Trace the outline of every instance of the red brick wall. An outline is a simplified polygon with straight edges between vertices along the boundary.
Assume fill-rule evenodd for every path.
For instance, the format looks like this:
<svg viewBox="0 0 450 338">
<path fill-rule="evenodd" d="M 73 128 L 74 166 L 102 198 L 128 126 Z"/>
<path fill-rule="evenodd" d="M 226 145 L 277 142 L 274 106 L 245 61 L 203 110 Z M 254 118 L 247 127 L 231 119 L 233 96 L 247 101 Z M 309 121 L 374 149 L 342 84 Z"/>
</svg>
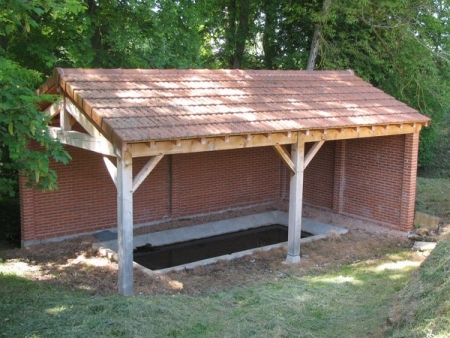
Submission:
<svg viewBox="0 0 450 338">
<path fill-rule="evenodd" d="M 22 179 L 20 183 L 21 199 L 25 198 L 27 202 L 21 204 L 22 212 L 22 241 L 27 242 L 71 235 L 79 233 L 90 232 L 110 227 L 116 224 L 116 190 L 103 162 L 102 157 L 94 153 L 72 147 L 67 147 L 73 159 L 68 166 L 57 164 L 52 166 L 57 170 L 59 190 L 46 192 L 35 191 L 25 188 Z M 104 202 L 98 204 L 100 200 Z"/>
<path fill-rule="evenodd" d="M 313 205 L 330 209 L 332 209 L 333 205 L 334 166 L 335 168 L 334 160 L 335 142 L 331 141 L 329 142 L 325 142 L 313 159 L 306 168 L 304 174 L 304 202 Z M 312 144 L 306 144 L 305 153 L 307 153 L 311 147 Z"/>
<path fill-rule="evenodd" d="M 281 193 L 280 174 L 281 162 L 272 148 L 259 148 L 180 155 L 165 156 L 134 194 L 134 223 L 137 225 L 154 221 L 187 216 L 278 201 Z M 116 190 L 100 155 L 87 151 L 68 146 L 67 148 L 73 158 L 69 165 L 53 164 L 58 173 L 59 190 L 48 192 L 35 191 L 25 188 L 25 182 L 21 180 L 22 218 L 22 240 L 26 245 L 52 238 L 69 236 L 80 233 L 87 233 L 115 227 L 117 223 Z M 134 176 L 144 166 L 148 158 L 134 158 L 133 163 Z"/>
<path fill-rule="evenodd" d="M 340 174 L 344 183 L 339 186 L 342 191 L 338 191 L 339 187 L 335 184 L 335 197 L 339 194 L 343 200 L 335 199 L 335 203 L 341 204 L 336 207 L 335 211 L 339 210 L 343 213 L 353 215 L 372 220 L 389 227 L 406 230 L 411 227 L 413 223 L 400 225 L 401 206 L 403 197 L 403 182 L 405 155 L 405 135 L 341 141 L 345 144 L 340 145 L 339 151 L 344 158 L 336 161 L 340 165 L 336 174 L 344 167 L 344 172 Z M 414 192 L 410 190 L 408 198 L 414 198 Z M 410 210 L 412 216 L 414 210 Z"/>
<path fill-rule="evenodd" d="M 333 193 L 335 161 L 334 157 L 335 149 L 335 141 L 329 141 L 324 143 L 317 154 L 316 154 L 307 167 L 304 172 L 303 202 L 308 204 L 323 208 L 329 209 L 333 209 Z M 282 185 L 283 187 L 282 198 L 289 200 L 290 178 L 290 170 L 284 167 L 282 175 Z M 305 154 L 309 151 L 312 146 L 312 143 L 307 143 L 305 147 Z"/>
<path fill-rule="evenodd" d="M 172 159 L 172 212 L 175 217 L 214 212 L 232 208 L 248 206 L 280 200 L 280 173 L 281 161 L 271 147 L 261 148 L 243 149 L 231 151 L 221 151 L 201 153 L 174 155 Z"/>
<path fill-rule="evenodd" d="M 134 194 L 134 223 L 141 224 L 161 220 L 207 213 L 277 201 L 289 197 L 289 172 L 271 147 L 165 156 Z M 406 230 L 411 227 L 414 212 L 415 182 L 415 172 L 417 160 L 418 134 L 326 142 L 305 170 L 304 202 L 341 213 L 362 217 L 396 228 Z M 22 240 L 26 245 L 48 239 L 98 231 L 116 226 L 116 190 L 100 155 L 72 147 L 67 147 L 73 158 L 69 165 L 54 164 L 58 174 L 60 190 L 50 192 L 38 192 L 25 188 L 21 179 L 21 192 Z M 134 175 L 145 164 L 148 158 L 138 158 L 134 161 Z"/>
<path fill-rule="evenodd" d="M 304 202 L 315 206 L 330 209 L 335 213 L 341 213 L 369 220 L 391 228 L 407 231 L 413 227 L 416 175 L 419 134 L 409 134 L 407 135 L 391 136 L 326 142 L 313 159 L 305 170 L 304 193 Z M 284 189 L 283 197 L 289 198 L 289 172 L 285 169 L 283 184 Z M 307 145 L 306 152 L 311 147 Z"/>
<path fill-rule="evenodd" d="M 140 224 L 152 221 L 164 219 L 170 217 L 170 182 L 169 178 L 170 160 L 170 156 L 165 156 L 157 165 L 154 169 L 142 183 L 133 195 L 133 215 L 135 224 Z M 134 176 L 139 172 L 142 167 L 146 164 L 149 158 L 135 158 L 133 161 L 133 172 Z M 114 203 L 116 203 L 116 193 L 114 190 Z M 114 219 L 113 226 L 117 224 L 116 219 Z"/>
</svg>

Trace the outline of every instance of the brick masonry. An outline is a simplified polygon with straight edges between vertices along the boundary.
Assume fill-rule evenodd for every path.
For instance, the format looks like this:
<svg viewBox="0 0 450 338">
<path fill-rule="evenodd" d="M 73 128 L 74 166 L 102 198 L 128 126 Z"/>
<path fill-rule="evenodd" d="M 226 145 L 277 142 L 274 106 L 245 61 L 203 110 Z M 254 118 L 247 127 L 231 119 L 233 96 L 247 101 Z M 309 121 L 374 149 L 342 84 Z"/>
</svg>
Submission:
<svg viewBox="0 0 450 338">
<path fill-rule="evenodd" d="M 134 194 L 134 224 L 139 225 L 151 222 L 187 217 L 284 200 L 289 197 L 289 172 L 271 147 L 165 156 Z M 394 229 L 409 230 L 413 225 L 418 143 L 418 134 L 326 142 L 305 171 L 304 202 L 310 205 L 369 220 Z M 48 192 L 33 191 L 26 188 L 24 180 L 20 182 L 22 229 L 22 241 L 25 246 L 45 241 L 116 227 L 116 190 L 100 155 L 68 146 L 73 159 L 69 165 L 53 164 L 58 173 L 59 190 Z M 138 158 L 133 161 L 135 175 L 146 162 L 148 158 Z"/>
</svg>

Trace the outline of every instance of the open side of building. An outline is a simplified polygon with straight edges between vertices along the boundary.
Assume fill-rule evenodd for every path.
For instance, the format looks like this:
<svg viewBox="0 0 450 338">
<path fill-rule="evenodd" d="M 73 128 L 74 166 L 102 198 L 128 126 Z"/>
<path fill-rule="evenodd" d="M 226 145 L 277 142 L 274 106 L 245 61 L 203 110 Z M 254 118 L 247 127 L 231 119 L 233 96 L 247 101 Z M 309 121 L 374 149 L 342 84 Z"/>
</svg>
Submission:
<svg viewBox="0 0 450 338">
<path fill-rule="evenodd" d="M 39 89 L 38 93 L 60 93 L 61 99 L 53 104 L 44 104 L 44 108 L 52 118 L 51 133 L 65 144 L 73 159 L 68 166 L 54 164 L 59 180 L 59 190 L 45 193 L 27 189 L 21 181 L 22 242 L 25 246 L 118 227 L 119 291 L 125 295 L 133 294 L 133 228 L 167 220 L 289 200 L 289 227 L 287 262 L 294 263 L 300 260 L 300 240 L 302 205 L 306 203 L 340 213 L 366 219 L 394 229 L 409 230 L 413 225 L 419 132 L 429 119 L 347 71 L 138 70 L 56 69 L 52 77 Z"/>
</svg>

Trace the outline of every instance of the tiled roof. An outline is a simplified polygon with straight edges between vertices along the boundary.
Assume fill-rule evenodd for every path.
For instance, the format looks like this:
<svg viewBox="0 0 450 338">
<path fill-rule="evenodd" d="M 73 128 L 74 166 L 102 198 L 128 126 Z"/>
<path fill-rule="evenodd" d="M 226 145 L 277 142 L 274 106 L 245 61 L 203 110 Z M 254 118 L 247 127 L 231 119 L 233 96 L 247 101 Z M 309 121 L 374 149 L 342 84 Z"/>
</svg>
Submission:
<svg viewBox="0 0 450 338">
<path fill-rule="evenodd" d="M 54 92 L 57 87 L 77 104 L 99 127 L 108 139 L 118 139 L 122 142 L 138 142 L 218 136 L 349 127 L 409 123 L 426 123 L 428 118 L 354 75 L 352 71 L 293 71 L 241 70 L 178 70 L 62 69 L 55 69 L 54 74 L 37 92 Z"/>
</svg>

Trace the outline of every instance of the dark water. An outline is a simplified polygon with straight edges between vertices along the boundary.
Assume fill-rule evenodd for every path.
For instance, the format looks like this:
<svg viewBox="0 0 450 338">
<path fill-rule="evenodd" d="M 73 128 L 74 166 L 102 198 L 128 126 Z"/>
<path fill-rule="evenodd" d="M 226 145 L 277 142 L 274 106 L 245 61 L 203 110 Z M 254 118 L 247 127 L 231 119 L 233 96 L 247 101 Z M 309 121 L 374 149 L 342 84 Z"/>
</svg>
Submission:
<svg viewBox="0 0 450 338">
<path fill-rule="evenodd" d="M 286 242 L 288 237 L 288 230 L 286 226 L 280 225 L 270 225 L 268 226 L 236 232 L 180 243 L 157 247 L 152 247 L 148 245 L 136 248 L 134 252 L 134 261 L 152 270 L 162 269 L 223 255 L 283 242 Z M 302 232 L 302 238 L 312 236 L 310 233 Z"/>
</svg>

